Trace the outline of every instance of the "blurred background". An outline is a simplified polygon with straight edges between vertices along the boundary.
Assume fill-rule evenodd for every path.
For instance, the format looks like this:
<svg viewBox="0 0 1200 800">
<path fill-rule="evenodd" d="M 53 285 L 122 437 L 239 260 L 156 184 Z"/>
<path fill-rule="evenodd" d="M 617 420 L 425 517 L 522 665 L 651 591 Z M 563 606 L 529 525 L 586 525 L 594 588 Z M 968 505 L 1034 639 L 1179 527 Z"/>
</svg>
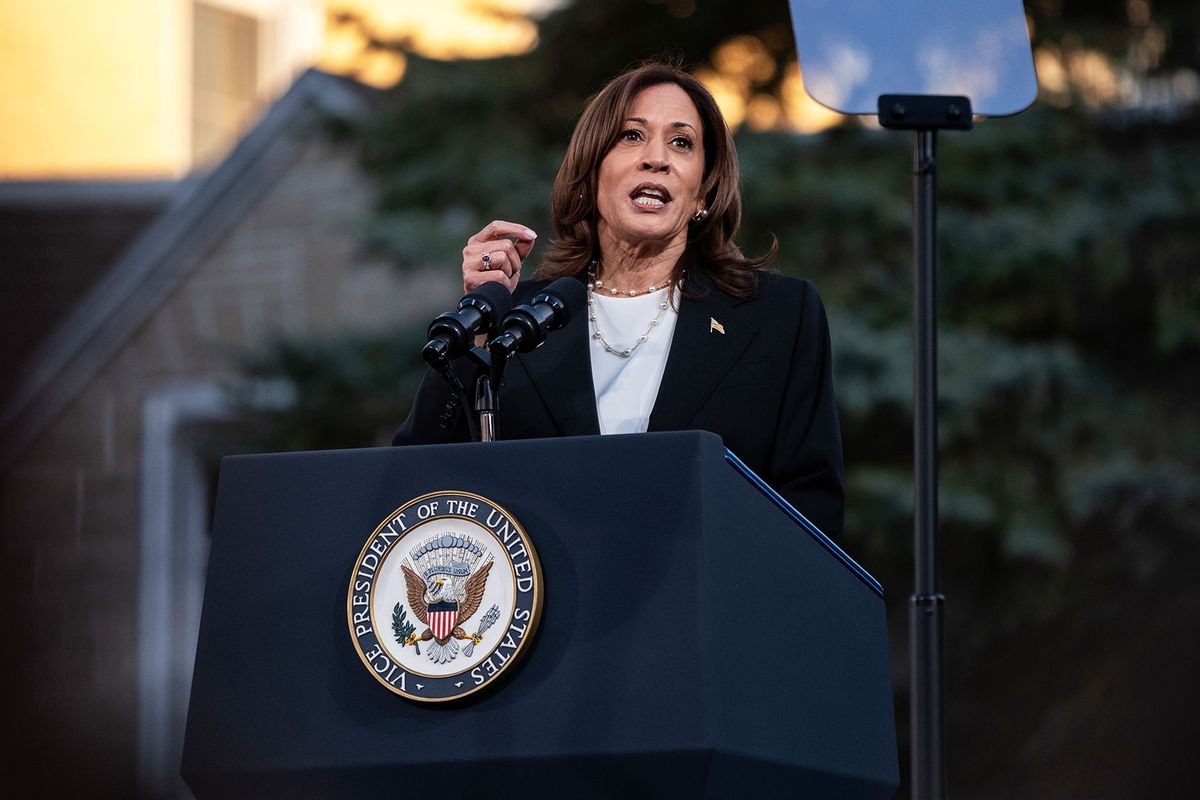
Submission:
<svg viewBox="0 0 1200 800">
<path fill-rule="evenodd" d="M 549 236 L 549 190 L 581 102 L 615 73 L 646 56 L 679 57 L 710 87 L 737 133 L 746 197 L 742 249 L 758 254 L 779 236 L 779 270 L 813 279 L 829 306 L 849 484 L 846 549 L 887 588 L 901 764 L 907 771 L 907 600 L 911 585 L 910 137 L 823 110 L 804 96 L 785 2 L 718 0 L 109 0 L 5 0 L 0 40 L 0 526 L 4 630 L 5 785 L 33 788 L 38 796 L 187 797 L 177 774 L 218 462 L 224 453 L 384 445 L 404 415 L 418 375 L 416 351 L 429 318 L 458 300 L 463 240 L 493 217 L 522 222 Z M 948 786 L 958 798 L 1114 798 L 1186 795 L 1200 723 L 1200 211 L 1200 7 L 1192 0 L 1026 0 L 1041 94 L 1030 112 L 941 136 L 939 264 L 942 566 L 947 605 Z"/>
</svg>

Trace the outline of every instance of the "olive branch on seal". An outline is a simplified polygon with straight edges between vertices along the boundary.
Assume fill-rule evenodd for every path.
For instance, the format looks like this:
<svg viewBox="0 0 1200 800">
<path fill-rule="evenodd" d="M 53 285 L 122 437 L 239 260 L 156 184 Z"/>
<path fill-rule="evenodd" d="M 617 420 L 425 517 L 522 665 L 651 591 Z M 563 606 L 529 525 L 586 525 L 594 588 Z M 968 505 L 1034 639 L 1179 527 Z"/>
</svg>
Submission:
<svg viewBox="0 0 1200 800">
<path fill-rule="evenodd" d="M 400 602 L 396 603 L 393 611 L 392 620 L 392 625 L 395 638 L 402 647 L 407 644 L 410 636 L 414 633 L 415 629 L 412 623 L 407 620 L 405 611 Z M 414 639 L 412 642 L 416 655 L 420 655 L 419 643 Z"/>
</svg>

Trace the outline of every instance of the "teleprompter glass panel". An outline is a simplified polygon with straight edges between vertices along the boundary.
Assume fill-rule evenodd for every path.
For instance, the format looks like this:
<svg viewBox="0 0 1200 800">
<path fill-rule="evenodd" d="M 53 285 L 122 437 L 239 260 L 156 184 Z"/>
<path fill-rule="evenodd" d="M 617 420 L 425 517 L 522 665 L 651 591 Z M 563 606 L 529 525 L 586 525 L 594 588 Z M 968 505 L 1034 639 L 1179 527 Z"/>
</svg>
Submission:
<svg viewBox="0 0 1200 800">
<path fill-rule="evenodd" d="M 965 95 L 970 99 L 974 113 L 986 116 L 1016 115 L 1036 99 L 1037 85 L 1022 0 L 789 0 L 795 37 L 806 90 L 818 103 L 845 114 L 876 114 L 879 94 Z"/>
</svg>

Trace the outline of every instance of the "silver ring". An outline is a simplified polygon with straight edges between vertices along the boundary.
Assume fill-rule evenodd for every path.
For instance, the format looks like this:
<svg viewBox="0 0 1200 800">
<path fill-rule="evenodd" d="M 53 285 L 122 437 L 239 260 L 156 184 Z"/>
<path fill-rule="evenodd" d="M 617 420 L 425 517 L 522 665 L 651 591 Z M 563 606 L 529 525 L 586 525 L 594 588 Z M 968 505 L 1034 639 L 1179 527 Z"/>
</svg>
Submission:
<svg viewBox="0 0 1200 800">
<path fill-rule="evenodd" d="M 482 255 L 481 258 L 483 266 L 487 268 L 490 264 L 491 259 L 490 252 L 485 251 Z"/>
</svg>

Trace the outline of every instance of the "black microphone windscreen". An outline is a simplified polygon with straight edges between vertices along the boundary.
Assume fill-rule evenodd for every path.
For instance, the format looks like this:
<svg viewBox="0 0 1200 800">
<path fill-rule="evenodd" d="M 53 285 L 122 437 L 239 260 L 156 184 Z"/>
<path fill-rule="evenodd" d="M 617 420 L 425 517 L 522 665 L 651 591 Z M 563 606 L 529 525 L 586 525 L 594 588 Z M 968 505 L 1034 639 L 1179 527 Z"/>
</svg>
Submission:
<svg viewBox="0 0 1200 800">
<path fill-rule="evenodd" d="M 481 285 L 467 295 L 464 299 L 473 297 L 483 300 L 492 310 L 492 319 L 496 321 L 500 320 L 512 309 L 513 303 L 512 295 L 505 285 L 497 281 L 490 281 Z"/>
<path fill-rule="evenodd" d="M 587 292 L 585 284 L 576 278 L 565 277 L 556 280 L 544 288 L 541 292 L 553 295 L 561 299 L 565 307 L 565 312 L 559 326 L 566 324 L 576 313 L 581 311 L 586 307 L 587 299 Z"/>
</svg>

